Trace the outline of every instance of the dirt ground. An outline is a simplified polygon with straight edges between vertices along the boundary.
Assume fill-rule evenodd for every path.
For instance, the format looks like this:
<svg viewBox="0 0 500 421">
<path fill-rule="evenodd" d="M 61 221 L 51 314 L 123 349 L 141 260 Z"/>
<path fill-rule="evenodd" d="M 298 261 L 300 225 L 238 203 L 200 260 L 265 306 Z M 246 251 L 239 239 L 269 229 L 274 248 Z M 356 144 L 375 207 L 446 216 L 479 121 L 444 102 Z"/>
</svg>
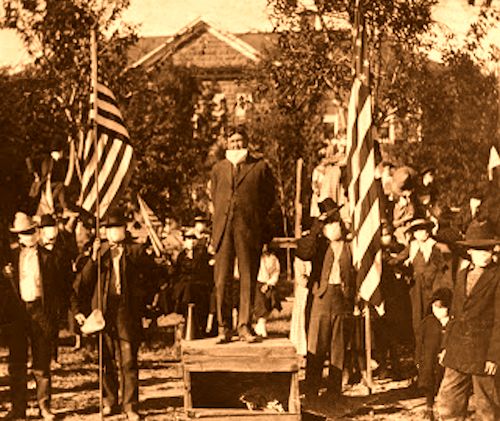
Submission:
<svg viewBox="0 0 500 421">
<path fill-rule="evenodd" d="M 421 420 L 425 407 L 424 399 L 417 396 L 407 381 L 396 382 L 388 380 L 378 381 L 370 396 L 364 386 L 357 385 L 345 391 L 343 397 L 336 402 L 326 399 L 320 399 L 314 403 L 303 401 L 303 421 L 356 420 Z M 88 356 L 83 350 L 73 351 L 67 338 L 62 334 L 64 344 L 60 348 L 60 359 L 61 367 L 53 370 L 53 397 L 52 406 L 59 419 L 72 420 L 98 420 L 98 388 L 97 355 L 94 351 Z M 149 348 L 143 347 L 140 353 L 140 404 L 139 411 L 146 420 L 159 420 L 174 421 L 187 419 L 183 411 L 181 369 L 174 348 L 156 343 L 156 347 Z M 0 347 L 0 420 L 9 408 L 7 361 L 7 350 Z M 284 310 L 269 323 L 270 335 L 282 335 L 287 333 L 292 303 L 285 303 Z M 29 387 L 31 395 L 28 416 L 33 419 L 37 418 L 34 381 L 30 380 Z M 111 421 L 125 420 L 123 414 L 107 418 Z M 473 413 L 469 419 L 474 420 Z"/>
</svg>

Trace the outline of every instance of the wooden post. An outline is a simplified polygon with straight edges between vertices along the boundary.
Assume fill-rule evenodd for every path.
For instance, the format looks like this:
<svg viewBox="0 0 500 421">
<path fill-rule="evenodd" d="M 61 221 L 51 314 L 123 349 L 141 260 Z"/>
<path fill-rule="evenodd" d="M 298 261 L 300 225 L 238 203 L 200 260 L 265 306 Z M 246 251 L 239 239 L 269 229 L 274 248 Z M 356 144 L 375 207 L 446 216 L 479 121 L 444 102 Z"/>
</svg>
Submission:
<svg viewBox="0 0 500 421">
<path fill-rule="evenodd" d="M 372 372 L 371 363 L 372 357 L 371 359 L 372 354 L 371 325 L 370 310 L 369 303 L 365 302 L 364 314 L 365 320 L 365 340 L 366 362 L 366 380 L 369 393 L 370 395 L 372 392 Z"/>
<path fill-rule="evenodd" d="M 97 114 L 98 110 L 97 99 L 98 68 L 97 57 L 97 44 L 95 28 L 92 28 L 91 33 L 90 45 L 91 51 L 91 73 L 92 107 L 91 112 L 94 153 L 99 154 L 98 145 Z M 103 407 L 103 360 L 102 356 L 103 352 L 103 337 L 101 330 L 98 337 L 99 387 L 99 412 L 101 420 L 104 420 Z M 100 206 L 99 187 L 98 183 L 99 177 L 98 167 L 96 164 L 95 168 L 96 204 L 96 238 L 100 238 Z M 98 293 L 97 300 L 98 307 L 102 312 L 103 308 L 101 281 L 101 255 L 99 250 L 97 254 L 97 285 Z"/>
<path fill-rule="evenodd" d="M 302 215 L 303 211 L 301 199 L 302 169 L 303 171 L 303 158 L 298 158 L 296 166 L 296 184 L 295 207 L 295 225 L 294 230 L 295 238 L 300 238 L 302 233 Z"/>
</svg>

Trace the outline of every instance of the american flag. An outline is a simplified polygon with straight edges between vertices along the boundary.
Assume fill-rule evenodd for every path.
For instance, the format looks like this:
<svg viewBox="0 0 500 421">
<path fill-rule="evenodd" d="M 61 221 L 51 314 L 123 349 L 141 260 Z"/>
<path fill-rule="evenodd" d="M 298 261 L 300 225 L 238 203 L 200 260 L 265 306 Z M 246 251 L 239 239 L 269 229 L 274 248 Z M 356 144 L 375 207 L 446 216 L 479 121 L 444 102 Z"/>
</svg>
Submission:
<svg viewBox="0 0 500 421">
<path fill-rule="evenodd" d="M 80 201 L 82 208 L 103 218 L 108 210 L 119 197 L 121 192 L 127 187 L 133 168 L 133 149 L 129 142 L 129 134 L 124 124 L 122 116 L 112 91 L 102 84 L 97 82 L 97 99 L 93 93 L 91 99 L 91 111 L 90 116 L 91 122 L 96 122 L 97 128 L 97 151 L 94 144 L 93 131 L 90 130 L 85 140 L 81 158 L 83 171 Z M 97 209 L 97 193 L 99 197 L 99 209 Z M 98 176 L 96 185 L 96 167 Z"/>
<path fill-rule="evenodd" d="M 366 29 L 362 10 L 358 0 L 356 10 L 354 29 L 354 55 L 353 66 L 354 80 L 349 101 L 347 135 L 347 181 L 349 202 L 353 231 L 353 262 L 358 272 L 357 279 L 359 297 L 375 305 L 379 312 L 383 312 L 382 299 L 379 288 L 382 268 L 382 256 L 380 242 L 380 206 L 377 182 L 375 178 L 376 158 L 374 143 L 371 135 L 372 119 L 372 108 L 369 81 L 369 65 L 366 40 Z"/>
<path fill-rule="evenodd" d="M 163 227 L 160 220 L 142 198 L 139 194 L 137 197 L 141 215 L 148 232 L 148 234 L 156 256 L 160 257 L 164 252 L 164 248 L 159 237 L 158 233 Z"/>
</svg>

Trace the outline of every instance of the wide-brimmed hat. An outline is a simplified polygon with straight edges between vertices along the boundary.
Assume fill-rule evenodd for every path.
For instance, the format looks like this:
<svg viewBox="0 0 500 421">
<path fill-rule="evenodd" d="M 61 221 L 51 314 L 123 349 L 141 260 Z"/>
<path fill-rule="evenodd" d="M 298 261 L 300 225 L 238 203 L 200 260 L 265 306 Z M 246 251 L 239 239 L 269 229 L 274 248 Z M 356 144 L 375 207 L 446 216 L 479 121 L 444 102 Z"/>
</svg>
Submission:
<svg viewBox="0 0 500 421">
<path fill-rule="evenodd" d="M 45 214 L 41 216 L 39 224 L 39 227 L 52 227 L 57 225 L 55 218 L 50 214 Z"/>
<path fill-rule="evenodd" d="M 29 231 L 37 227 L 37 225 L 30 216 L 22 212 L 17 212 L 15 215 L 12 227 L 8 229 L 13 233 L 21 233 Z"/>
<path fill-rule="evenodd" d="M 435 226 L 434 222 L 424 218 L 416 218 L 411 221 L 410 222 L 407 227 L 407 231 L 412 232 L 421 229 L 427 229 L 425 230 L 431 231 L 434 227 Z"/>
<path fill-rule="evenodd" d="M 125 212 L 120 208 L 116 208 L 112 210 L 111 210 L 106 217 L 103 222 L 103 226 L 106 227 L 127 226 L 128 222 L 128 220 L 125 215 Z"/>
<path fill-rule="evenodd" d="M 318 204 L 319 209 L 321 213 L 320 218 L 323 216 L 323 220 L 326 222 L 331 222 L 340 219 L 339 212 L 343 205 L 339 205 L 331 198 L 327 198 Z"/>
<path fill-rule="evenodd" d="M 469 226 L 466 231 L 465 236 L 465 240 L 457 241 L 456 243 L 465 247 L 473 249 L 488 249 L 492 248 L 497 245 L 500 244 L 500 240 L 495 236 L 495 231 L 487 221 L 473 221 Z"/>
</svg>

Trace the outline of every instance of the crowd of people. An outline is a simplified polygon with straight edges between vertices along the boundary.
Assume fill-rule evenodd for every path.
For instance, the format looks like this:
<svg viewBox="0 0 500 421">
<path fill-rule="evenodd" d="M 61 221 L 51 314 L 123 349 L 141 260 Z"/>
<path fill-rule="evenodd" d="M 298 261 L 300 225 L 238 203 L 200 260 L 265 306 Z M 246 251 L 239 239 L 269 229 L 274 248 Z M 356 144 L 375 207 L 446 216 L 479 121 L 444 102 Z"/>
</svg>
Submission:
<svg viewBox="0 0 500 421">
<path fill-rule="evenodd" d="M 43 215 L 36 221 L 24 212 L 17 212 L 10 229 L 12 235 L 9 250 L 2 253 L 0 304 L 1 327 L 9 349 L 9 370 L 12 408 L 6 419 L 25 419 L 27 404 L 28 347 L 30 346 L 40 414 L 47 421 L 55 418 L 51 408 L 51 369 L 57 362 L 57 338 L 63 317 L 77 339 L 75 346 L 92 346 L 91 336 L 101 331 L 103 340 L 103 362 L 104 416 L 124 412 L 129 420 L 138 420 L 138 350 L 143 337 L 143 328 L 161 314 L 180 313 L 193 324 L 195 337 L 213 336 L 220 347 L 237 339 L 254 345 L 268 337 L 267 320 L 274 309 L 282 309 L 277 287 L 280 276 L 280 261 L 273 252 L 267 218 L 275 199 L 275 183 L 267 162 L 248 153 L 246 131 L 237 128 L 228 138 L 225 157 L 213 166 L 210 183 L 213 215 L 197 214 L 188 230 L 181 227 L 174 217 L 167 218 L 160 236 L 164 255 L 158 256 L 149 242 L 142 243 L 133 237 L 133 221 L 122 207 L 110 210 L 97 232 L 93 216 L 81 210 L 61 216 Z M 427 418 L 433 419 L 436 396 L 438 412 L 443 419 L 464 419 L 470 394 L 475 393 L 478 419 L 493 420 L 499 415 L 498 389 L 495 376 L 500 358 L 500 272 L 497 254 L 500 244 L 480 203 L 472 200 L 470 215 L 459 224 L 452 210 L 439 204 L 434 183 L 434 169 L 428 167 L 420 173 L 409 167 L 397 168 L 383 161 L 377 168 L 382 217 L 380 243 L 382 254 L 382 275 L 379 288 L 384 304 L 373 309 L 374 361 L 365 361 L 362 314 L 366 304 L 360 301 L 353 257 L 348 206 L 342 181 L 342 161 L 331 159 L 313 174 L 313 194 L 309 224 L 297 242 L 294 264 L 295 284 L 290 337 L 299 355 L 304 355 L 306 376 L 304 391 L 309 401 L 326 396 L 336 400 L 348 383 L 368 380 L 365 369 L 377 362 L 377 377 L 413 378 L 426 396 Z M 415 370 L 403 370 L 402 362 L 410 353 Z M 323 380 L 324 362 L 328 361 L 329 375 Z"/>
<path fill-rule="evenodd" d="M 297 244 L 295 267 L 295 305 L 293 310 L 290 337 L 300 354 L 306 356 L 305 394 L 312 402 L 321 395 L 336 399 L 349 382 L 363 381 L 371 388 L 366 373 L 367 364 L 378 366 L 374 374 L 380 378 L 390 377 L 395 380 L 410 379 L 415 390 L 426 396 L 426 419 L 435 419 L 437 410 L 441 419 L 465 419 L 470 396 L 474 392 L 478 419 L 492 420 L 499 419 L 498 382 L 495 377 L 499 360 L 500 297 L 498 255 L 500 242 L 495 235 L 495 229 L 479 199 L 471 200 L 471 208 L 466 217 L 459 218 L 452 209 L 438 204 L 434 182 L 434 168 L 426 168 L 420 173 L 409 167 L 398 167 L 384 161 L 376 168 L 381 206 L 381 225 L 382 273 L 379 288 L 384 304 L 371 310 L 374 361 L 366 361 L 364 350 L 362 312 L 365 305 L 357 294 L 356 272 L 352 262 L 351 237 L 348 204 L 342 184 L 342 161 L 330 159 L 318 172 L 313 192 L 312 224 Z M 328 361 L 329 374 L 325 381 L 322 377 L 325 360 Z M 401 363 L 409 357 L 414 362 L 403 371 Z M 338 172 L 338 177 L 325 179 L 324 174 Z"/>
</svg>

